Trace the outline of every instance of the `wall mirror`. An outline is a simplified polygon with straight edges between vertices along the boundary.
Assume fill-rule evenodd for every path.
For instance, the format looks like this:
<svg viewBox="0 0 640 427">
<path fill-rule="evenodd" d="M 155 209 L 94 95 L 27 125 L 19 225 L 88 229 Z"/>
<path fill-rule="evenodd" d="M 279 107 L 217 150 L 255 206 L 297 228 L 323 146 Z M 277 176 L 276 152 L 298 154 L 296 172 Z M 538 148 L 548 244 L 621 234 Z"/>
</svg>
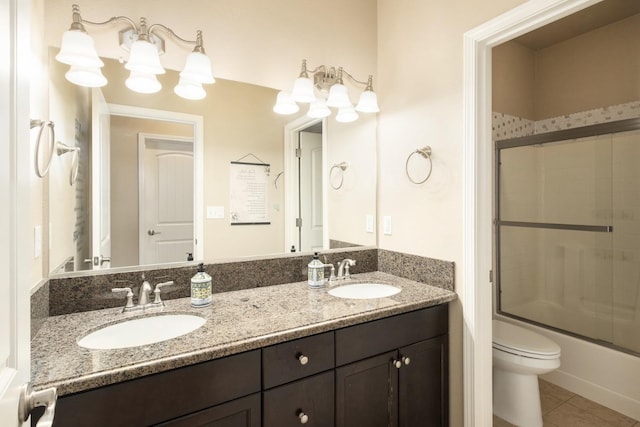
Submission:
<svg viewBox="0 0 640 427">
<path fill-rule="evenodd" d="M 70 156 L 60 156 L 53 164 L 48 179 L 49 249 L 49 270 L 52 275 L 73 271 L 186 261 L 188 251 L 197 259 L 211 260 L 282 253 L 292 250 L 303 251 L 376 244 L 375 230 L 366 224 L 375 224 L 376 194 L 376 115 L 364 115 L 356 122 L 345 124 L 329 119 L 312 121 L 301 116 L 279 116 L 271 111 L 278 91 L 274 89 L 220 78 L 207 88 L 208 96 L 202 101 L 186 101 L 172 92 L 173 70 L 160 77 L 164 90 L 154 95 L 142 95 L 128 90 L 124 84 L 127 74 L 117 60 L 106 59 L 103 71 L 110 83 L 99 92 L 75 86 L 63 79 L 67 68 L 53 59 L 58 49 L 52 46 L 49 51 L 50 97 L 50 117 L 55 123 L 57 140 L 80 148 L 78 176 L 71 186 L 69 176 L 72 166 Z M 230 164 L 235 161 L 269 164 L 267 205 L 269 224 L 230 225 Z M 171 235 L 171 231 L 144 224 L 142 211 L 160 204 L 152 195 L 164 201 L 164 216 L 172 223 L 193 221 L 184 238 Z M 151 152 L 171 153 L 173 159 L 166 162 L 162 173 L 143 167 L 145 154 Z M 153 176 L 171 187 L 171 195 L 163 198 L 156 187 L 145 187 Z M 310 180 L 296 188 L 301 172 L 308 174 Z M 296 148 L 309 153 L 308 161 L 295 156 Z M 315 237 L 315 241 L 300 234 L 302 228 Z M 110 146 L 96 143 L 97 136 L 110 142 Z M 145 241 L 153 241 L 151 250 L 144 250 Z M 345 170 L 331 167 L 343 163 L 349 164 Z M 195 171 L 201 176 L 193 180 Z"/>
</svg>

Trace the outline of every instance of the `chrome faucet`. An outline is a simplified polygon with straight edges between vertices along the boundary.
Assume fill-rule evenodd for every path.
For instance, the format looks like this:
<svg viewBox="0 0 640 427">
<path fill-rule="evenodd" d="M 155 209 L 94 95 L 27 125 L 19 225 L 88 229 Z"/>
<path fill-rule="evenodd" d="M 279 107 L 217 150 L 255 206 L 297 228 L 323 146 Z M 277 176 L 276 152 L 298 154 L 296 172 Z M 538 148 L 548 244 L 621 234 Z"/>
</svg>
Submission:
<svg viewBox="0 0 640 427">
<path fill-rule="evenodd" d="M 160 307 L 164 307 L 164 303 L 161 299 L 160 295 L 162 287 L 175 284 L 173 281 L 163 282 L 156 285 L 154 290 L 143 274 L 142 277 L 143 282 L 139 291 L 138 304 L 133 304 L 133 297 L 134 295 L 130 287 L 113 288 L 112 292 L 116 293 L 121 292 L 126 292 L 126 303 L 122 311 L 124 312 L 149 308 Z M 153 302 L 150 302 L 150 294 L 153 289 L 154 294 L 154 298 Z"/>
<path fill-rule="evenodd" d="M 151 291 L 153 290 L 150 283 L 146 280 L 144 273 L 142 276 L 143 283 L 140 287 L 138 301 L 138 305 L 143 307 L 149 303 L 149 296 Z"/>
<path fill-rule="evenodd" d="M 338 270 L 336 279 L 338 280 L 343 279 L 348 279 L 350 278 L 350 274 L 349 270 L 350 266 L 352 266 L 356 265 L 356 261 L 348 258 L 341 261 L 338 266 Z"/>
</svg>

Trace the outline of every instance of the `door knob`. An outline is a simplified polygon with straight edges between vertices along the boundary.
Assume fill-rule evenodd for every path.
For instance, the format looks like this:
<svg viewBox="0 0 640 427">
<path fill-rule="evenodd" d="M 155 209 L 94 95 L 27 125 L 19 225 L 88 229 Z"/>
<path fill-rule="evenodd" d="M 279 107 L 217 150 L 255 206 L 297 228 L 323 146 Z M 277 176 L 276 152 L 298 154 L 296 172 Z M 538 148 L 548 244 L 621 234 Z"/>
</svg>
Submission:
<svg viewBox="0 0 640 427">
<path fill-rule="evenodd" d="M 148 235 L 151 236 L 162 234 L 160 233 L 162 232 L 158 232 L 152 229 L 149 229 L 148 231 Z"/>
<path fill-rule="evenodd" d="M 46 408 L 44 413 L 37 423 L 35 427 L 49 427 L 52 425 L 55 414 L 55 409 L 57 398 L 57 393 L 55 387 L 35 392 L 33 391 L 30 383 L 28 383 L 22 387 L 19 404 L 19 416 L 22 421 L 26 421 L 33 410 L 37 407 L 43 406 Z"/>
</svg>

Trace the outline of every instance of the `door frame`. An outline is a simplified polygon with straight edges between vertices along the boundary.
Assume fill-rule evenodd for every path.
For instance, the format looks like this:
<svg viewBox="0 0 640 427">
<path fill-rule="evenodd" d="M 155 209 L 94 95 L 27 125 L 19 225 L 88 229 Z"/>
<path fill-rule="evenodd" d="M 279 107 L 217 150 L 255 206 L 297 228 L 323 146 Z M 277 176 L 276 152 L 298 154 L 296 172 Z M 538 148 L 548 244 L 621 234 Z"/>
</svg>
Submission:
<svg viewBox="0 0 640 427">
<path fill-rule="evenodd" d="M 493 287 L 489 279 L 489 272 L 493 266 L 492 220 L 493 216 L 493 155 L 491 121 L 492 114 L 491 55 L 493 47 L 597 3 L 602 0 L 531 0 L 465 33 L 463 37 L 463 255 L 462 281 L 464 285 L 460 295 L 463 312 L 464 425 L 469 427 L 476 426 L 492 426 L 492 345 Z"/>
<path fill-rule="evenodd" d="M 194 260 L 204 260 L 204 120 L 202 116 L 183 113 L 124 105 L 116 104 L 108 104 L 112 115 L 172 122 L 179 123 L 188 124 L 193 126 L 193 132 L 194 178 Z"/>
<path fill-rule="evenodd" d="M 188 144 L 192 144 L 192 154 L 195 163 L 195 146 L 193 137 L 187 137 L 148 133 L 139 131 L 138 136 L 138 217 L 138 258 L 139 264 L 142 264 L 143 246 L 147 236 L 144 231 L 146 228 L 144 211 L 147 209 L 142 197 L 144 191 L 145 175 L 145 152 L 147 140 L 166 141 L 170 141 Z M 194 243 L 194 250 L 196 245 Z"/>
<path fill-rule="evenodd" d="M 323 208 L 323 248 L 329 249 L 328 218 L 328 195 L 327 191 L 328 173 L 327 169 L 328 165 L 328 136 L 327 119 L 311 118 L 305 115 L 294 120 L 286 125 L 284 131 L 284 204 L 285 208 L 284 223 L 284 252 L 289 252 L 291 245 L 295 240 L 296 250 L 299 251 L 298 242 L 295 238 L 298 232 L 295 221 L 298 216 L 299 199 L 298 192 L 298 165 L 296 153 L 299 132 L 313 125 L 321 122 L 323 130 L 322 135 L 322 148 L 323 152 L 322 169 L 323 192 L 322 196 Z"/>
<path fill-rule="evenodd" d="M 43 188 L 43 183 L 32 174 L 31 152 L 38 130 L 29 131 L 30 110 L 30 70 L 32 66 L 32 53 L 30 19 L 31 10 L 29 1 L 7 0 L 0 7 L 0 86 L 3 94 L 0 99 L 0 203 L 8 207 L 0 211 L 0 235 L 7 236 L 0 240 L 0 294 L 4 296 L 0 304 L 0 423 L 9 426 L 20 425 L 18 418 L 18 401 L 20 386 L 30 380 L 30 294 L 35 274 L 42 276 L 42 270 L 38 270 L 35 265 L 43 259 L 34 259 L 34 238 L 33 225 L 41 221 L 32 216 L 31 196 Z M 34 114 L 47 114 L 46 110 L 38 110 Z M 46 120 L 46 116 L 32 118 Z"/>
</svg>

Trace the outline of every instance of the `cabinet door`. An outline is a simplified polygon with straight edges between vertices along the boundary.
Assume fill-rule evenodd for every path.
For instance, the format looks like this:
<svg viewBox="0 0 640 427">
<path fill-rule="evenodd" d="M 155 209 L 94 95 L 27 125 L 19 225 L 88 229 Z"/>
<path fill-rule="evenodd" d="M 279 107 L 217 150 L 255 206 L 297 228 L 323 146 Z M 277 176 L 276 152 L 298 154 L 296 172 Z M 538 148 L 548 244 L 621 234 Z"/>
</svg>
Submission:
<svg viewBox="0 0 640 427">
<path fill-rule="evenodd" d="M 260 392 L 259 393 L 219 405 L 164 423 L 157 425 L 163 427 L 260 427 L 261 403 L 261 399 Z"/>
<path fill-rule="evenodd" d="M 263 423 L 264 427 L 293 427 L 302 424 L 311 427 L 325 427 L 333 425 L 334 415 L 334 371 L 329 371 L 324 373 L 300 380 L 281 386 L 263 392 L 263 402 L 264 406 Z"/>
<path fill-rule="evenodd" d="M 448 335 L 435 338 L 399 349 L 399 356 L 403 363 L 399 371 L 399 427 L 430 426 L 448 426 Z"/>
<path fill-rule="evenodd" d="M 397 427 L 398 407 L 398 391 L 396 386 L 398 379 L 398 370 L 392 363 L 396 358 L 398 352 L 394 351 L 349 364 L 336 369 L 336 427 L 352 427 L 356 426 L 369 427 Z"/>
</svg>

